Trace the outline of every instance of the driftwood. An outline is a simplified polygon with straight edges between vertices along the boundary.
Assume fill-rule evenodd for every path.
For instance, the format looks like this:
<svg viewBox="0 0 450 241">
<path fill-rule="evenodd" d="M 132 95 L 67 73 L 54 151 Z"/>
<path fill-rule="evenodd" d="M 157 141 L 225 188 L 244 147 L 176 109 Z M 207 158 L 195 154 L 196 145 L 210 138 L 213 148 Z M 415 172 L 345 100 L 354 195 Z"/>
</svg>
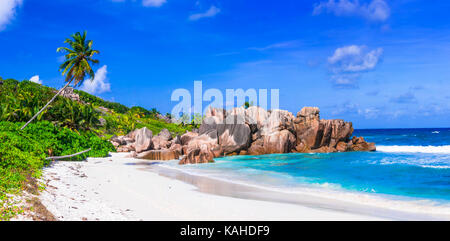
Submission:
<svg viewBox="0 0 450 241">
<path fill-rule="evenodd" d="M 68 158 L 80 155 L 85 153 L 91 151 L 91 148 L 90 148 L 86 150 L 81 152 L 70 155 L 65 156 L 53 157 L 47 157 L 46 160 L 56 160 Z"/>
</svg>

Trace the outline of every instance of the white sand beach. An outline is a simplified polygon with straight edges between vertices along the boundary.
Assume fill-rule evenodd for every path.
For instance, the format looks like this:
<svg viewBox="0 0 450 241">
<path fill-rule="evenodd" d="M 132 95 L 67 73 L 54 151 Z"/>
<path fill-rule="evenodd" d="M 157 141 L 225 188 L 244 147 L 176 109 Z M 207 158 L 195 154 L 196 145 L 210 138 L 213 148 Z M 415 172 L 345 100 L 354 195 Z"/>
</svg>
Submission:
<svg viewBox="0 0 450 241">
<path fill-rule="evenodd" d="M 41 201 L 52 214 L 59 220 L 380 220 L 380 218 L 331 210 L 307 207 L 301 205 L 243 199 L 209 194 L 198 191 L 197 187 L 181 181 L 162 176 L 156 173 L 145 170 L 145 162 L 137 159 L 125 158 L 123 154 L 113 154 L 113 157 L 105 158 L 90 158 L 85 162 L 56 162 L 50 167 L 44 169 L 43 181 L 47 183 L 47 187 L 40 197 Z"/>
<path fill-rule="evenodd" d="M 428 218 L 393 213 L 375 209 L 362 206 L 343 204 L 339 206 L 333 201 L 320 199 L 313 196 L 305 196 L 301 199 L 307 204 L 295 203 L 277 202 L 275 198 L 267 198 L 268 201 L 256 200 L 249 198 L 238 198 L 227 195 L 217 195 L 209 193 L 226 194 L 238 193 L 238 188 L 245 193 L 256 192 L 249 196 L 258 197 L 256 190 L 231 183 L 217 181 L 205 180 L 200 177 L 186 176 L 179 178 L 171 178 L 150 170 L 158 164 L 153 162 L 130 158 L 125 158 L 123 154 L 115 154 L 107 158 L 90 158 L 84 162 L 57 162 L 45 169 L 42 181 L 48 184 L 46 190 L 41 193 L 40 198 L 43 205 L 59 220 L 212 220 L 355 220 L 428 219 Z"/>
</svg>

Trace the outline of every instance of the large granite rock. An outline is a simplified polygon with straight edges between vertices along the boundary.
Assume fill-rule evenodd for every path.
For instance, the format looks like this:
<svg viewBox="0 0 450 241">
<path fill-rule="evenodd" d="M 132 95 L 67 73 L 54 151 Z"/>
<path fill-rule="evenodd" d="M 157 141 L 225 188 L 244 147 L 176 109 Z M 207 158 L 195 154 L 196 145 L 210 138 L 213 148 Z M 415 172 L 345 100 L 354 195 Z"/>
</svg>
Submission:
<svg viewBox="0 0 450 241">
<path fill-rule="evenodd" d="M 138 153 L 149 150 L 153 148 L 153 143 L 152 138 L 153 136 L 152 131 L 148 130 L 145 126 L 144 128 L 140 129 L 137 130 L 135 134 L 135 140 L 136 138 L 135 145 L 135 151 Z"/>
<path fill-rule="evenodd" d="M 348 143 L 352 145 L 351 146 L 350 149 L 353 151 L 376 151 L 376 148 L 375 143 L 367 143 L 364 139 L 363 137 L 353 137 L 353 139 Z"/>
<path fill-rule="evenodd" d="M 254 134 L 252 139 L 258 138 L 252 145 L 249 150 L 249 155 L 262 154 L 285 153 L 289 153 L 295 146 L 296 139 L 294 133 L 294 118 L 291 112 L 280 110 L 273 110 L 268 117 L 264 120 L 260 130 Z"/>
<path fill-rule="evenodd" d="M 179 163 L 180 165 L 187 164 L 195 164 L 213 162 L 213 158 L 223 155 L 223 151 L 219 145 L 219 141 L 217 136 L 212 136 L 208 134 L 204 134 L 193 138 L 188 142 L 188 144 L 182 147 L 182 151 L 185 155 Z"/>
<path fill-rule="evenodd" d="M 188 132 L 184 134 L 180 137 L 180 142 L 182 143 L 179 143 L 183 146 L 188 145 L 190 141 L 199 135 L 198 133 L 192 132 Z"/>
<path fill-rule="evenodd" d="M 218 143 L 223 149 L 225 153 L 239 152 L 244 149 L 246 149 L 250 146 L 251 138 L 251 132 L 250 127 L 246 124 L 245 115 L 245 109 L 243 114 L 238 115 L 230 114 L 224 120 L 219 116 L 223 113 L 216 110 L 217 111 L 209 111 L 215 115 L 204 118 L 203 122 L 199 130 L 199 135 L 206 135 L 212 139 L 218 139 Z M 218 117 L 217 113 L 221 113 Z M 239 110 L 237 113 L 241 113 Z"/>
<path fill-rule="evenodd" d="M 264 141 L 261 137 L 253 142 L 248 150 L 248 154 L 251 155 L 260 155 L 267 154 L 266 152 L 266 148 L 264 146 Z"/>
<path fill-rule="evenodd" d="M 163 161 L 179 159 L 179 154 L 177 151 L 171 150 L 166 150 L 153 150 L 144 152 L 138 155 L 137 157 L 141 159 L 152 160 L 159 160 Z"/>
<path fill-rule="evenodd" d="M 316 107 L 306 107 L 297 113 L 297 117 L 294 122 L 294 127 L 297 139 L 296 147 L 296 151 L 301 152 L 309 152 L 321 148 L 318 152 L 334 151 L 336 148 L 339 142 L 348 142 L 353 132 L 353 127 L 351 122 L 346 122 L 342 120 L 320 120 L 320 110 Z M 339 150 L 345 149 L 341 143 Z M 328 149 L 322 147 L 329 147 Z"/>
<path fill-rule="evenodd" d="M 197 164 L 213 162 L 216 155 L 215 151 L 205 144 L 204 144 L 197 148 L 193 149 L 188 152 L 185 156 L 179 163 L 180 165 L 193 164 Z"/>
<path fill-rule="evenodd" d="M 138 131 L 138 129 L 135 129 L 137 130 L 132 131 L 125 136 L 129 138 L 131 139 L 134 140 L 136 139 L 136 135 Z"/>
<path fill-rule="evenodd" d="M 121 145 L 126 145 L 126 142 L 123 137 L 119 136 L 112 136 L 110 140 L 112 144 L 116 147 L 120 146 Z"/>
<path fill-rule="evenodd" d="M 266 111 L 259 107 L 253 106 L 246 109 L 242 107 L 232 109 L 226 112 L 222 109 L 209 108 L 197 133 L 191 131 L 173 139 L 171 133 L 166 129 L 160 132 L 157 136 L 153 137 L 151 132 L 145 128 L 134 131 L 125 136 L 113 137 L 111 141 L 118 151 L 130 152 L 137 151 L 131 155 L 154 160 L 164 160 L 175 159 L 184 154 L 179 164 L 193 164 L 213 162 L 214 158 L 226 155 L 257 155 L 277 153 L 304 152 L 310 153 L 360 151 L 376 151 L 375 143 L 368 143 L 361 137 L 351 137 L 353 132 L 353 123 L 340 120 L 321 120 L 319 107 L 306 107 L 299 111 L 295 118 L 290 112 L 283 110 Z"/>
<path fill-rule="evenodd" d="M 261 129 L 262 127 L 266 122 L 269 117 L 269 113 L 267 111 L 260 107 L 256 106 L 252 106 L 247 109 L 246 108 L 245 114 L 248 120 L 250 125 L 256 125 L 257 129 Z"/>
<path fill-rule="evenodd" d="M 203 145 L 205 145 L 212 149 L 219 146 L 218 138 L 213 138 L 208 135 L 201 135 L 194 138 L 186 145 L 187 149 L 187 153 L 188 152 L 191 150 L 199 148 Z"/>
<path fill-rule="evenodd" d="M 351 122 L 346 122 L 342 120 L 338 119 L 336 120 L 322 120 L 324 123 L 325 128 L 324 137 L 322 141 L 322 146 L 325 146 L 336 147 L 337 144 L 342 141 L 347 142 L 350 138 L 352 135 L 354 130 Z"/>
<path fill-rule="evenodd" d="M 181 145 L 179 144 L 174 144 L 168 149 L 175 152 L 180 156 L 183 154 L 183 149 Z"/>
<path fill-rule="evenodd" d="M 224 120 L 218 117 L 214 116 L 210 116 L 203 119 L 201 126 L 200 126 L 198 134 L 201 135 L 207 135 L 211 137 L 212 138 L 217 138 L 218 134 L 217 132 L 218 128 L 219 125 L 223 125 Z"/>
<path fill-rule="evenodd" d="M 225 154 L 234 153 L 234 152 L 238 153 L 242 150 L 246 150 L 250 146 L 251 140 L 251 131 L 249 126 L 245 122 L 245 117 L 242 115 L 230 115 L 225 118 L 224 124 L 217 125 L 217 132 L 219 139 L 219 144 L 224 150 Z"/>
<path fill-rule="evenodd" d="M 163 129 L 158 135 L 152 138 L 153 145 L 155 150 L 166 149 L 170 147 L 172 143 L 171 144 L 172 137 L 171 133 L 166 129 Z"/>
<path fill-rule="evenodd" d="M 290 153 L 295 147 L 296 140 L 295 136 L 289 131 L 287 130 L 284 130 L 280 131 L 274 132 L 268 135 L 265 135 L 263 139 L 263 145 L 265 152 L 265 154 L 284 153 Z"/>
<path fill-rule="evenodd" d="M 304 107 L 301 111 L 297 113 L 297 117 L 294 121 L 294 128 L 296 133 L 297 139 L 297 149 L 300 153 L 306 151 L 320 147 L 321 140 L 321 136 L 323 132 L 323 127 L 320 123 L 320 112 L 319 108 L 315 107 Z"/>
<path fill-rule="evenodd" d="M 156 117 L 161 120 L 165 121 L 167 123 L 174 123 L 173 119 L 169 118 L 171 117 L 164 116 L 160 114 L 157 114 Z"/>
<path fill-rule="evenodd" d="M 232 115 L 245 116 L 246 112 L 246 109 L 243 107 L 238 107 L 231 109 L 227 111 L 226 116 L 227 117 Z"/>
<path fill-rule="evenodd" d="M 278 132 L 283 130 L 287 130 L 291 132 L 294 132 L 294 116 L 289 112 L 285 110 L 280 110 L 276 109 L 278 110 L 272 110 L 269 117 L 267 118 L 263 127 L 262 128 L 262 135 L 269 135 L 275 132 Z"/>
<path fill-rule="evenodd" d="M 78 94 L 74 93 L 74 89 L 71 87 L 66 87 L 61 93 L 60 95 L 65 98 L 67 98 L 73 101 L 81 102 L 80 101 L 80 96 Z"/>
<path fill-rule="evenodd" d="M 163 129 L 157 136 L 161 138 L 163 140 L 168 141 L 172 140 L 172 135 L 168 129 Z"/>
<path fill-rule="evenodd" d="M 120 146 L 116 148 L 117 152 L 128 152 L 135 151 L 135 149 L 134 144 L 128 144 L 130 145 L 126 145 Z"/>
<path fill-rule="evenodd" d="M 339 152 L 346 152 L 351 150 L 351 147 L 352 145 L 348 143 L 342 141 L 338 143 L 336 147 L 336 150 Z"/>
<path fill-rule="evenodd" d="M 208 108 L 204 116 L 205 118 L 212 117 L 217 117 L 218 121 L 221 122 L 225 119 L 226 113 L 227 112 L 223 109 L 219 108 L 215 108 L 209 107 L 211 108 Z"/>
</svg>

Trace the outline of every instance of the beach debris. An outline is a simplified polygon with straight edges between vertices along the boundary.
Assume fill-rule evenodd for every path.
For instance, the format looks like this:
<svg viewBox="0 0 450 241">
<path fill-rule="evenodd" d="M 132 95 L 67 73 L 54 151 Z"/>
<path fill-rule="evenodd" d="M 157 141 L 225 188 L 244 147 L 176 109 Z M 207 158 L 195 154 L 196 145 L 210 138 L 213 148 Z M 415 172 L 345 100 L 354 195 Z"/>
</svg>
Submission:
<svg viewBox="0 0 450 241">
<path fill-rule="evenodd" d="M 91 148 L 88 149 L 77 153 L 71 155 L 61 156 L 47 157 L 46 160 L 59 160 L 69 158 L 83 154 L 87 152 L 91 151 Z"/>
</svg>

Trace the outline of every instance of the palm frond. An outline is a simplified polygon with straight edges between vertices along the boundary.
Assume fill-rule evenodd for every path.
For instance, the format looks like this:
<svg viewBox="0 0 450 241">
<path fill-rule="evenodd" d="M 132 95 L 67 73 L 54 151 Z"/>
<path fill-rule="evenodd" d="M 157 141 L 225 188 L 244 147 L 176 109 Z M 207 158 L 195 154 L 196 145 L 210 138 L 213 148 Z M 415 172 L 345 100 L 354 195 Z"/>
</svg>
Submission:
<svg viewBox="0 0 450 241">
<path fill-rule="evenodd" d="M 77 32 L 71 35 L 71 38 L 67 39 L 63 42 L 70 47 L 63 47 L 57 48 L 57 52 L 65 53 L 65 62 L 60 65 L 60 70 L 64 76 L 66 74 L 66 82 L 73 81 L 75 86 L 81 85 L 88 75 L 92 81 L 95 77 L 95 73 L 92 67 L 92 65 L 100 63 L 97 59 L 93 59 L 93 56 L 100 53 L 100 51 L 92 49 L 93 45 L 93 40 L 87 40 L 87 33 L 85 30 L 83 33 Z"/>
</svg>

